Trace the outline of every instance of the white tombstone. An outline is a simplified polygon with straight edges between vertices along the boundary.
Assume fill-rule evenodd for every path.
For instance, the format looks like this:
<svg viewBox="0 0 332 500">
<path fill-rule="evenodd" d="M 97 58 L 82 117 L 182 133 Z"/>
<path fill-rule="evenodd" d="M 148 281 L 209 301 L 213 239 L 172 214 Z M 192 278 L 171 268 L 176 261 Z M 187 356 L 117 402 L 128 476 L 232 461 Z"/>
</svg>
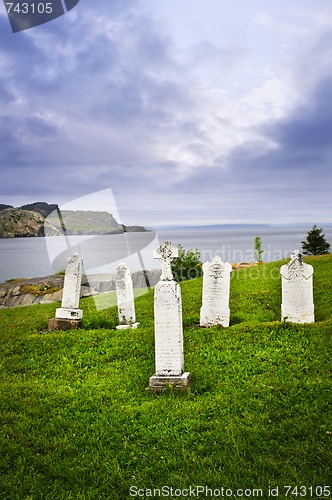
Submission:
<svg viewBox="0 0 332 500">
<path fill-rule="evenodd" d="M 67 261 L 65 274 L 61 308 L 56 309 L 56 313 L 55 318 L 64 319 L 81 319 L 83 315 L 83 311 L 79 307 L 80 294 L 83 266 L 83 262 L 79 255 L 75 252 Z"/>
<path fill-rule="evenodd" d="M 154 258 L 160 260 L 161 260 L 162 269 L 162 273 L 159 281 L 175 281 L 173 276 L 171 267 L 171 263 L 173 259 L 178 257 L 178 249 L 173 247 L 171 243 L 167 241 L 164 241 L 157 250 L 154 251 Z"/>
<path fill-rule="evenodd" d="M 161 259 L 162 263 L 162 272 L 160 280 L 155 287 L 154 302 L 155 342 L 155 359 L 156 373 L 150 379 L 149 383 L 150 389 L 156 391 L 164 389 L 169 385 L 176 388 L 183 387 L 187 387 L 189 382 L 189 373 L 184 371 L 183 331 L 182 320 L 182 310 L 181 291 L 180 287 L 174 280 L 171 269 L 171 261 L 178 256 L 178 250 L 173 247 L 170 242 L 164 242 L 154 254 L 156 259 Z"/>
<path fill-rule="evenodd" d="M 205 262 L 203 265 L 203 285 L 202 306 L 200 312 L 200 326 L 207 327 L 217 325 L 221 325 L 225 327 L 229 327 L 230 313 L 229 305 L 230 289 L 230 274 L 232 270 L 232 266 L 229 262 L 224 263 L 220 256 L 215 256 L 211 262 Z"/>
<path fill-rule="evenodd" d="M 137 328 L 139 324 L 136 320 L 134 299 L 133 284 L 130 272 L 126 264 L 122 263 L 117 266 L 116 278 L 115 281 L 116 291 L 118 310 L 119 324 L 115 329 L 122 329 Z"/>
<path fill-rule="evenodd" d="M 313 267 L 303 262 L 302 257 L 298 250 L 295 250 L 289 263 L 282 266 L 280 270 L 282 278 L 282 295 L 281 318 L 283 320 L 295 323 L 310 323 L 314 322 L 313 284 Z"/>
</svg>

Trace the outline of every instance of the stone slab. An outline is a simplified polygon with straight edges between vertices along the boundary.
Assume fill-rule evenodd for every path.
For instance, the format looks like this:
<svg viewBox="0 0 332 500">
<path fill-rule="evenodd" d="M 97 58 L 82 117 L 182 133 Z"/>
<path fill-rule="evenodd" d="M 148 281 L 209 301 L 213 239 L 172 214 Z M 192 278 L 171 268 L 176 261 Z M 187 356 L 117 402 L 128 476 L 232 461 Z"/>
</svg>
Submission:
<svg viewBox="0 0 332 500">
<path fill-rule="evenodd" d="M 155 339 L 155 353 L 156 375 L 161 376 L 174 376 L 178 377 L 182 375 L 184 371 L 183 335 L 182 316 L 181 289 L 175 281 L 159 281 L 155 288 L 154 305 Z"/>
<path fill-rule="evenodd" d="M 81 320 L 77 319 L 67 319 L 57 318 L 53 318 L 48 321 L 48 332 L 62 330 L 60 331 L 72 330 L 76 330 L 80 328 L 82 323 Z"/>
<path fill-rule="evenodd" d="M 177 389 L 186 389 L 189 387 L 190 377 L 190 372 L 186 372 L 181 375 L 177 376 L 164 376 L 154 375 L 150 377 L 149 382 L 149 387 L 148 389 L 154 392 L 161 392 L 170 387 Z"/>
<path fill-rule="evenodd" d="M 81 283 L 82 279 L 83 261 L 76 252 L 67 260 L 62 298 L 62 303 L 61 305 L 63 309 L 77 309 L 79 305 Z"/>
<path fill-rule="evenodd" d="M 289 263 L 284 265 L 279 269 L 282 277 L 282 294 L 281 317 L 282 321 L 297 323 L 314 323 L 314 317 L 313 286 L 313 273 L 314 271 L 312 266 L 303 262 L 302 257 L 298 250 L 295 250 Z"/>
<path fill-rule="evenodd" d="M 136 323 L 135 305 L 134 300 L 133 288 L 133 284 L 130 272 L 126 264 L 122 263 L 117 266 L 117 270 L 115 282 L 116 288 L 116 293 L 118 310 L 119 326 L 129 326 Z"/>
<path fill-rule="evenodd" d="M 220 256 L 215 256 L 211 262 L 205 262 L 203 265 L 203 282 L 202 305 L 200 312 L 200 326 L 205 327 L 210 327 L 216 325 L 221 325 L 224 327 L 229 327 L 230 315 L 229 303 L 230 293 L 230 274 L 232 270 L 232 266 L 229 262 L 224 263 Z"/>
</svg>

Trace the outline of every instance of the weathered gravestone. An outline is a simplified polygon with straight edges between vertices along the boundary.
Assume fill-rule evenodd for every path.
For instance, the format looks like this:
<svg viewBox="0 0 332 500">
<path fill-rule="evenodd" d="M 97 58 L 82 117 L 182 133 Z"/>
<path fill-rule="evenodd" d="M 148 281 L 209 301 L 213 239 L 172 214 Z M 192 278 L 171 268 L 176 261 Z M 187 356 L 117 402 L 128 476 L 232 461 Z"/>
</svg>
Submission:
<svg viewBox="0 0 332 500">
<path fill-rule="evenodd" d="M 303 262 L 302 257 L 298 250 L 295 250 L 289 263 L 281 267 L 280 271 L 282 278 L 282 295 L 281 318 L 283 320 L 295 323 L 310 323 L 314 322 L 313 284 L 313 267 Z"/>
<path fill-rule="evenodd" d="M 152 391 L 159 391 L 169 386 L 177 388 L 187 388 L 189 381 L 189 373 L 184 371 L 183 331 L 182 320 L 182 307 L 180 286 L 175 281 L 172 274 L 171 265 L 171 261 L 178 256 L 178 250 L 173 247 L 170 242 L 163 242 L 159 249 L 155 251 L 154 257 L 161 260 L 162 266 L 162 272 L 160 280 L 155 287 L 154 302 L 155 342 L 155 358 L 156 374 L 150 377 L 149 386 Z"/>
<path fill-rule="evenodd" d="M 139 324 L 136 320 L 134 298 L 133 288 L 133 284 L 130 272 L 125 263 L 120 263 L 117 268 L 115 283 L 118 309 L 119 325 L 115 328 L 122 329 L 137 328 Z"/>
<path fill-rule="evenodd" d="M 203 265 L 203 285 L 202 306 L 200 312 L 200 326 L 207 327 L 215 325 L 221 325 L 225 327 L 229 327 L 230 313 L 229 305 L 230 287 L 230 274 L 232 270 L 232 267 L 230 263 L 224 263 L 220 256 L 215 256 L 211 262 L 205 262 Z"/>
<path fill-rule="evenodd" d="M 56 309 L 56 313 L 55 318 L 49 320 L 49 331 L 75 329 L 79 328 L 81 324 L 81 319 L 83 315 L 83 311 L 79 309 L 80 291 L 82 278 L 83 262 L 78 254 L 73 254 L 68 260 L 66 266 L 63 291 L 61 308 Z"/>
</svg>

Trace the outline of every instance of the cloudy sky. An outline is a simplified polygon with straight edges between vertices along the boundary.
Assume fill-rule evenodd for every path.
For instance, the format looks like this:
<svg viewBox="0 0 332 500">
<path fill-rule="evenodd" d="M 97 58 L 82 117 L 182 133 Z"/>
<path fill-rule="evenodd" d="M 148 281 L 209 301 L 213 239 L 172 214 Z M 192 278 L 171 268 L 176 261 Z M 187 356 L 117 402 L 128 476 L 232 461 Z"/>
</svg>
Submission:
<svg viewBox="0 0 332 500">
<path fill-rule="evenodd" d="M 64 204 L 102 190 L 111 190 L 123 223 L 155 226 L 173 224 L 332 222 L 332 2 L 327 0 L 158 0 L 81 0 L 72 11 L 47 24 L 12 34 L 3 3 L 0 11 L 0 202 L 18 206 L 36 201 Z"/>
</svg>

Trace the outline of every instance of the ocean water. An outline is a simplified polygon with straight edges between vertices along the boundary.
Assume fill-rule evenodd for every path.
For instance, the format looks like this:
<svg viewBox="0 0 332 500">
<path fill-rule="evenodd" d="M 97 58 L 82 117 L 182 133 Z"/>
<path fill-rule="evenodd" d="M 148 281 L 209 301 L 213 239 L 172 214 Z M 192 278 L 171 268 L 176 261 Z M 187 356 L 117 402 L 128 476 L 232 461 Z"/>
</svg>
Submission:
<svg viewBox="0 0 332 500">
<path fill-rule="evenodd" d="M 152 269 L 160 267 L 158 262 L 153 257 L 153 250 L 157 248 L 161 242 L 166 240 L 171 241 L 174 246 L 180 244 L 187 249 L 199 249 L 202 261 L 210 260 L 215 255 L 220 255 L 224 261 L 233 262 L 247 262 L 254 261 L 254 242 L 256 235 L 261 237 L 263 253 L 263 261 L 268 262 L 288 257 L 296 249 L 301 250 L 301 241 L 305 239 L 307 232 L 313 227 L 290 227 L 250 226 L 242 227 L 234 226 L 219 228 L 180 228 L 143 233 L 129 233 L 117 235 L 93 236 L 78 236 L 62 237 L 0 239 L 0 282 L 15 278 L 28 278 L 46 276 L 65 268 L 66 260 L 72 253 L 77 252 L 82 256 L 86 274 L 105 273 L 113 273 L 119 263 L 125 261 L 131 270 Z M 323 231 L 327 240 L 332 244 L 332 227 L 330 226 Z"/>
</svg>

